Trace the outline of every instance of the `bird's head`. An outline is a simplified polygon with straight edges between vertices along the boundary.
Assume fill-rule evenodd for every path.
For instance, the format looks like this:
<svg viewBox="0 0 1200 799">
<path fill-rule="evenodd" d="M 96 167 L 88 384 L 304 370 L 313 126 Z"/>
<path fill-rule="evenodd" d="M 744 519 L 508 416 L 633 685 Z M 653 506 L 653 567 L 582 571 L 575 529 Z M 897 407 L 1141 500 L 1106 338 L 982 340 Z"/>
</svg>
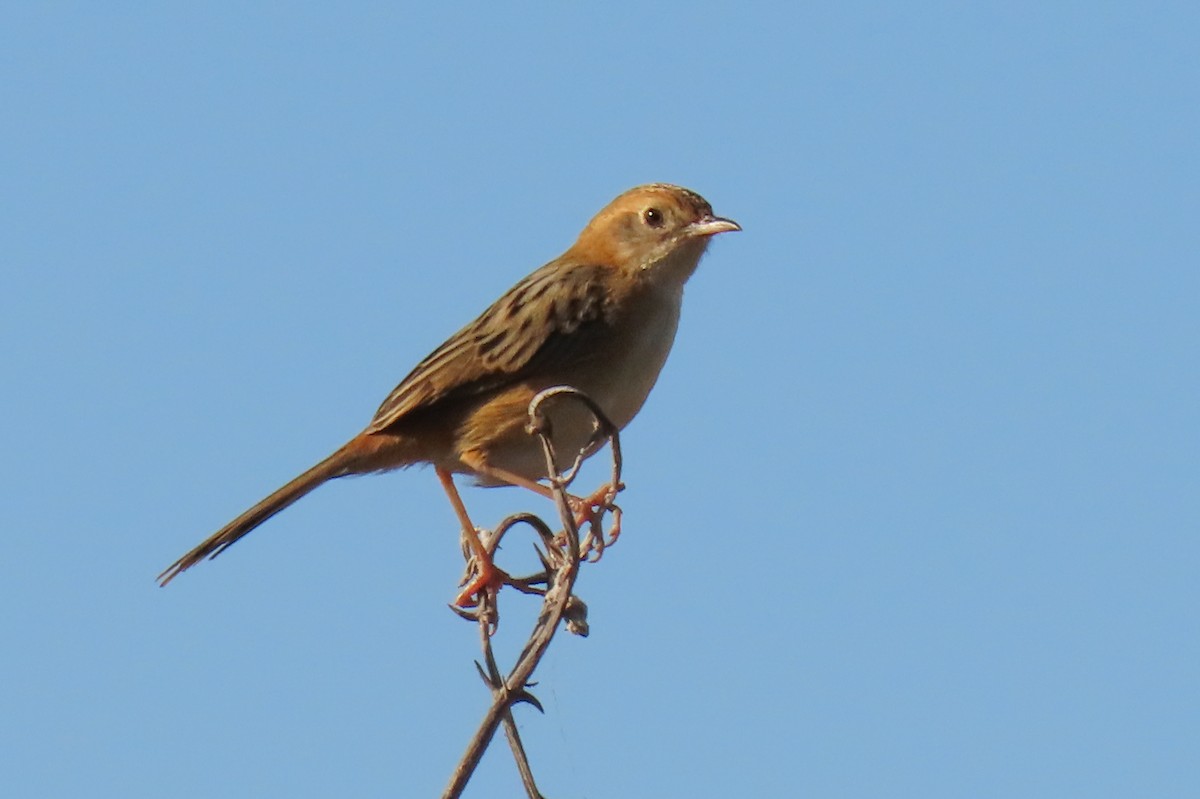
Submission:
<svg viewBox="0 0 1200 799">
<path fill-rule="evenodd" d="M 637 186 L 621 194 L 591 220 L 569 252 L 575 257 L 617 268 L 632 275 L 636 274 L 682 282 L 690 276 L 712 237 L 720 233 L 742 230 L 736 222 L 714 215 L 710 204 L 701 196 L 685 188 L 662 183 Z"/>
</svg>

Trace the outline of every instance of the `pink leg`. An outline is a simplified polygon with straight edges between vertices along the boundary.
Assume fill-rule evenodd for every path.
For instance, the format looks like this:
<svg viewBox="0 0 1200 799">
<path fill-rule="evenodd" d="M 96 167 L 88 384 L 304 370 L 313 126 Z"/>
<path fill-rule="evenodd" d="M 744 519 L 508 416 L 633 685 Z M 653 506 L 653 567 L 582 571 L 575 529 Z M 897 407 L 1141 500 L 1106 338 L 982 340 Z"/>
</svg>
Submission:
<svg viewBox="0 0 1200 799">
<path fill-rule="evenodd" d="M 497 591 L 508 578 L 507 574 L 495 566 L 491 555 L 483 545 L 454 484 L 452 474 L 441 467 L 435 467 L 436 473 L 462 525 L 463 533 L 477 564 L 478 575 L 468 583 L 455 599 L 454 604 L 460 607 L 471 607 L 478 603 L 477 596 L 484 590 Z"/>
</svg>

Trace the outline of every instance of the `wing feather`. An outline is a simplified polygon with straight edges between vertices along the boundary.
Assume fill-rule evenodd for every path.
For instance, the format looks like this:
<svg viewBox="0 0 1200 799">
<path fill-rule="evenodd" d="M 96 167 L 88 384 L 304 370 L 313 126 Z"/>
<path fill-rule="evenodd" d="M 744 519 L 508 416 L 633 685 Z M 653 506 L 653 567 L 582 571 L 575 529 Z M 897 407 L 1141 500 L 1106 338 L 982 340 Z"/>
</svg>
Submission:
<svg viewBox="0 0 1200 799">
<path fill-rule="evenodd" d="M 529 275 L 497 300 L 478 317 L 422 360 L 382 403 L 367 430 L 377 432 L 386 429 L 408 415 L 443 402 L 462 399 L 509 385 L 544 370 L 553 370 L 557 364 L 571 364 L 591 349 L 587 344 L 607 330 L 611 312 L 603 282 L 607 269 L 600 266 L 553 261 Z"/>
</svg>

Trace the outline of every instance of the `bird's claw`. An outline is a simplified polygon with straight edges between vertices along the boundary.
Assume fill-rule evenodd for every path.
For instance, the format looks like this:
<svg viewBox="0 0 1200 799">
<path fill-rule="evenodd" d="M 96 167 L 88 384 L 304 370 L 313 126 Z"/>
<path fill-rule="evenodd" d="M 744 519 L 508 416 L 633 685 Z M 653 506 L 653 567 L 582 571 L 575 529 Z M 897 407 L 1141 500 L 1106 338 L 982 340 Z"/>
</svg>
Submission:
<svg viewBox="0 0 1200 799">
<path fill-rule="evenodd" d="M 472 558 L 471 562 L 468 567 L 468 574 L 474 573 L 474 577 L 464 581 L 465 585 L 455 599 L 453 605 L 462 609 L 478 607 L 485 592 L 493 597 L 505 584 L 510 582 L 511 578 L 509 574 L 495 565 L 490 556 L 486 558 Z"/>
<path fill-rule="evenodd" d="M 614 543 L 620 535 L 622 512 L 620 507 L 615 504 L 615 497 L 625 487 L 621 484 L 605 484 L 587 497 L 572 497 L 570 502 L 578 530 L 582 530 L 584 524 L 588 525 L 588 532 L 581 547 L 581 556 L 591 562 L 599 561 L 606 547 Z M 611 527 L 606 533 L 603 528 L 603 518 L 608 511 L 612 513 L 614 519 Z"/>
</svg>

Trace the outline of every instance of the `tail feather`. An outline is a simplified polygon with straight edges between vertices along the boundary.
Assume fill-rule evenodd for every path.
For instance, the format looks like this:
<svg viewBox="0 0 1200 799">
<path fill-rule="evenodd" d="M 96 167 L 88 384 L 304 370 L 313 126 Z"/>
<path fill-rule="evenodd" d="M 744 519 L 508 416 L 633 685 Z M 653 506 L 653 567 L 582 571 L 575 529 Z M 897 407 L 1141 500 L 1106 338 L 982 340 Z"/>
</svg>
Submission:
<svg viewBox="0 0 1200 799">
<path fill-rule="evenodd" d="M 180 573 L 203 560 L 215 557 L 270 518 L 329 480 L 347 473 L 347 466 L 351 459 L 347 445 L 277 490 L 240 515 L 179 559 L 157 577 L 161 586 L 165 586 Z"/>
</svg>

